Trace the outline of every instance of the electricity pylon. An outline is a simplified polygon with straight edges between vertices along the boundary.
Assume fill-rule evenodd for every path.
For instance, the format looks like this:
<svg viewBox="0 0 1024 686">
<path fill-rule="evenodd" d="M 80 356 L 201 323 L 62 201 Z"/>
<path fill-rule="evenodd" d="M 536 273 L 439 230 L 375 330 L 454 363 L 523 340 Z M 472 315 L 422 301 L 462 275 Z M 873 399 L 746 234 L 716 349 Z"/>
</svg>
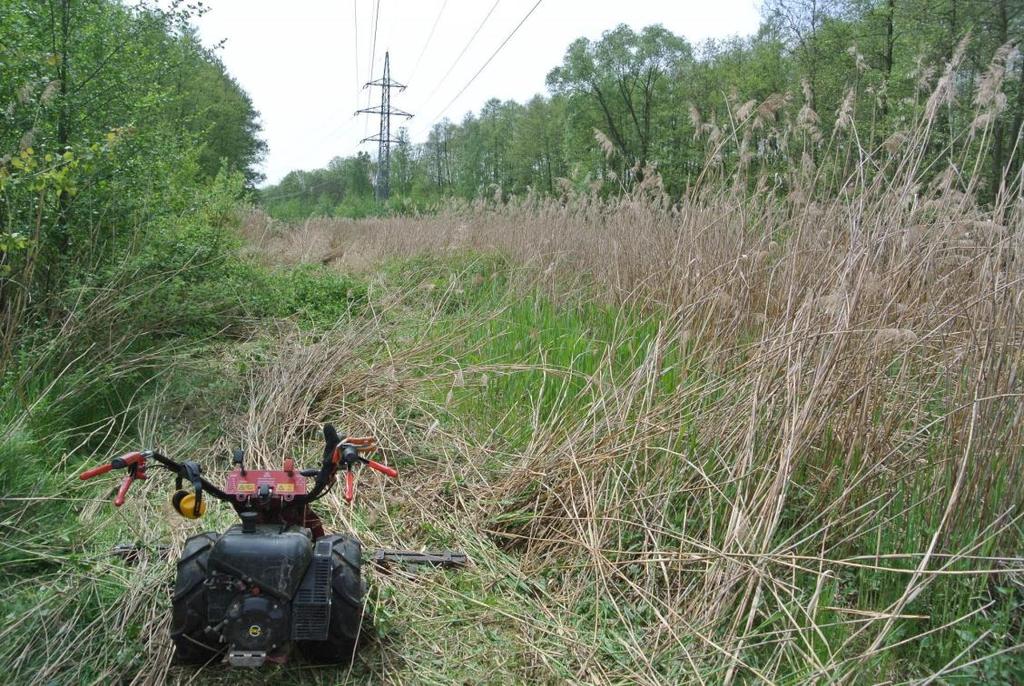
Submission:
<svg viewBox="0 0 1024 686">
<path fill-rule="evenodd" d="M 390 117 L 395 116 L 410 118 L 414 115 L 391 106 L 390 90 L 396 88 L 400 91 L 404 90 L 406 86 L 390 79 L 389 53 L 386 51 L 382 78 L 366 83 L 364 89 L 370 87 L 381 87 L 381 106 L 358 110 L 356 114 L 378 114 L 380 118 L 380 126 L 378 135 L 365 138 L 360 143 L 374 141 L 379 142 L 377 174 L 375 188 L 378 201 L 385 201 L 389 196 L 390 170 L 390 150 L 391 144 L 400 142 L 391 138 Z"/>
</svg>

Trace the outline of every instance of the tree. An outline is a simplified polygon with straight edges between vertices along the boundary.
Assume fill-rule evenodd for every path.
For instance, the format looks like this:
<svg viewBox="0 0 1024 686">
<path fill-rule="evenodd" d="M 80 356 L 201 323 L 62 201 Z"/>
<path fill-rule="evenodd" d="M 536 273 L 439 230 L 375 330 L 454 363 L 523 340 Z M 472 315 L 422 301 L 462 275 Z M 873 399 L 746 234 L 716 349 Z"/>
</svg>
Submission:
<svg viewBox="0 0 1024 686">
<path fill-rule="evenodd" d="M 568 96 L 574 104 L 589 103 L 598 108 L 605 132 L 623 159 L 625 166 L 636 170 L 636 178 L 640 180 L 649 161 L 653 140 L 653 125 L 657 108 L 666 100 L 668 76 L 677 74 L 692 58 L 692 51 L 687 42 L 659 25 L 647 27 L 639 35 L 626 25 L 621 25 L 614 30 L 604 33 L 600 41 L 594 42 L 582 37 L 571 44 L 561 66 L 551 71 L 547 78 L 548 87 L 556 94 Z"/>
<path fill-rule="evenodd" d="M 115 0 L 0 0 L 3 29 L 0 51 L 0 315 L 3 319 L 5 347 L 28 310 L 43 320 L 60 316 L 60 294 L 69 286 L 97 281 L 164 230 L 157 218 L 179 217 L 195 209 L 206 188 L 227 189 L 241 172 L 254 182 L 264 145 L 259 138 L 259 118 L 247 95 L 227 74 L 212 52 L 201 47 L 187 25 L 202 3 L 187 5 L 180 0 L 157 4 L 143 0 L 130 6 Z"/>
<path fill-rule="evenodd" d="M 178 64 L 175 90 L 181 122 L 201 145 L 200 165 L 204 173 L 211 178 L 216 175 L 223 165 L 243 172 L 249 185 L 253 187 L 264 178 L 257 168 L 266 154 L 266 143 L 259 137 L 260 127 L 259 116 L 249 96 L 228 73 L 219 58 L 201 45 L 193 29 L 189 27 L 182 35 L 176 47 Z"/>
<path fill-rule="evenodd" d="M 943 110 L 944 124 L 932 137 L 935 156 L 974 122 L 981 100 L 971 103 L 978 86 L 998 71 L 1000 94 L 984 114 L 991 118 L 991 131 L 972 143 L 990 155 L 985 181 L 990 197 L 1023 157 L 1011 153 L 1020 135 L 1024 113 L 1023 60 L 1013 60 L 1008 45 L 1021 45 L 1024 5 L 1004 0 L 771 0 L 765 4 L 765 21 L 754 36 L 705 41 L 695 53 L 685 40 L 656 25 L 637 32 L 623 25 L 607 32 L 596 42 L 581 37 L 570 45 L 561 64 L 548 74 L 549 96 L 538 95 L 525 104 L 492 100 L 457 123 L 445 120 L 434 125 L 426 141 L 418 145 L 404 139 L 395 152 L 394 163 L 399 195 L 492 197 L 495 186 L 507 194 L 561 193 L 559 178 L 568 178 L 574 186 L 613 194 L 643 179 L 645 169 L 654 167 L 668 195 L 677 200 L 710 163 L 719 175 L 755 183 L 757 174 L 783 178 L 806 151 L 815 165 L 829 134 L 856 124 L 857 144 L 872 151 L 914 122 L 942 64 L 967 34 L 972 37 L 956 82 L 957 103 Z M 838 178 L 857 160 L 854 154 L 830 161 Z M 601 134 L 606 149 L 596 141 L 595 130 Z M 999 55 L 995 72 L 988 66 Z"/>
<path fill-rule="evenodd" d="M 412 189 L 416 166 L 413 147 L 406 128 L 402 127 L 398 132 L 397 143 L 392 153 L 391 170 L 391 190 L 398 195 L 409 195 Z"/>
<path fill-rule="evenodd" d="M 780 34 L 793 51 L 802 68 L 803 74 L 811 86 L 811 96 L 810 107 L 815 110 L 819 110 L 817 99 L 821 78 L 822 64 L 830 52 L 821 39 L 823 31 L 829 21 L 840 16 L 845 7 L 841 0 L 767 0 L 762 7 L 762 12 L 767 22 L 779 29 Z M 846 49 L 848 45 L 839 46 L 840 52 Z"/>
</svg>

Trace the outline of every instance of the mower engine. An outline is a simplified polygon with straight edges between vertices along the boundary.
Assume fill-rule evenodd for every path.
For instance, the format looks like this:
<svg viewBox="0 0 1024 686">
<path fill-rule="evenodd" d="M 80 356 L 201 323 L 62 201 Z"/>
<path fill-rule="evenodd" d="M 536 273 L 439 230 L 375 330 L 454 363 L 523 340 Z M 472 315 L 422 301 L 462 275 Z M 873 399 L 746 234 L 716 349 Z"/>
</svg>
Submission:
<svg viewBox="0 0 1024 686">
<path fill-rule="evenodd" d="M 331 603 L 330 590 L 331 545 L 326 538 L 317 546 L 321 555 L 314 555 L 310 531 L 290 525 L 283 530 L 280 525 L 256 525 L 254 513 L 243 513 L 243 524 L 231 527 L 215 544 L 209 558 L 209 575 L 205 582 L 207 597 L 207 624 L 221 627 L 221 633 L 228 646 L 227 661 L 236 666 L 259 666 L 291 640 L 326 640 L 328 632 Z M 300 588 L 304 591 L 301 599 L 296 597 Z"/>
<path fill-rule="evenodd" d="M 241 455 L 236 455 L 237 467 L 228 477 L 224 493 L 233 500 L 241 521 L 219 536 L 207 532 L 188 540 L 181 560 L 174 595 L 171 634 L 182 661 L 200 661 L 226 649 L 226 660 L 233 666 L 258 667 L 267 661 L 285 662 L 292 642 L 313 660 L 331 662 L 350 656 L 360 630 L 364 586 L 360 578 L 361 549 L 357 539 L 339 535 L 315 537 L 310 528 L 287 521 L 293 519 L 305 520 L 309 512 L 289 517 L 289 503 L 300 502 L 306 494 L 305 476 L 287 459 L 282 470 L 245 470 Z"/>
<path fill-rule="evenodd" d="M 293 645 L 312 663 L 337 663 L 351 660 L 361 636 L 369 631 L 369 618 L 364 610 L 365 584 L 361 576 L 362 547 L 352 535 L 328 534 L 310 505 L 327 493 L 342 475 L 346 502 L 354 501 L 356 468 L 368 468 L 392 478 L 399 476 L 396 469 L 363 456 L 377 451 L 373 437 L 341 437 L 329 423 L 323 427 L 324 451 L 319 468 L 297 470 L 292 459 L 285 459 L 281 470 L 246 470 L 242 450 L 234 454 L 234 466 L 222 488 L 206 479 L 199 464 L 190 461 L 178 462 L 154 450 L 128 453 L 79 474 L 82 481 L 116 470 L 126 471 L 113 503 L 120 508 L 133 482 L 149 478 L 147 470 L 154 465 L 174 473 L 176 486 L 170 505 L 183 517 L 197 520 L 206 512 L 206 495 L 231 505 L 241 521 L 223 533 L 203 532 L 187 539 L 178 563 L 173 596 L 170 635 L 179 663 L 208 663 L 224 657 L 231 666 L 258 667 L 267 662 L 285 662 Z M 383 551 L 376 559 L 377 563 L 465 565 L 465 555 Z"/>
</svg>

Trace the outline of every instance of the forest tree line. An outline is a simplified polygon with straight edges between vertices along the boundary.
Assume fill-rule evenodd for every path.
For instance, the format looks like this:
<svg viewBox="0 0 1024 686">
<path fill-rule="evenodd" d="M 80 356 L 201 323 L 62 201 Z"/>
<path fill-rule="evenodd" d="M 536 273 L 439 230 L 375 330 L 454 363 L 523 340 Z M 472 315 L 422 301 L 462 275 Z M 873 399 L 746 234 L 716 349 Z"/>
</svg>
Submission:
<svg viewBox="0 0 1024 686">
<path fill-rule="evenodd" d="M 120 279 L 136 280 L 159 269 L 181 267 L 182 273 L 219 255 L 218 217 L 211 215 L 262 180 L 257 169 L 267 147 L 260 137 L 259 116 L 247 94 L 228 73 L 214 51 L 201 45 L 191 22 L 205 10 L 202 2 L 137 2 L 130 5 L 114 0 L 0 0 L 0 321 L 3 334 L 0 368 L 26 335 L 62 318 L 88 288 L 107 288 Z"/>
<path fill-rule="evenodd" d="M 1024 62 L 1017 51 L 1024 36 L 1024 4 L 1006 0 L 766 0 L 761 28 L 752 36 L 708 41 L 696 46 L 657 24 L 637 31 L 621 24 L 596 40 L 576 39 L 547 78 L 547 92 L 525 103 L 492 100 L 457 123 L 446 119 L 434 124 L 426 141 L 414 144 L 403 130 L 390 160 L 392 200 L 384 209 L 373 204 L 374 159 L 364 153 L 334 159 L 325 170 L 295 171 L 260 193 L 266 207 L 276 218 L 293 219 L 317 214 L 356 217 L 380 211 L 422 210 L 441 198 L 564 193 L 571 189 L 616 193 L 634 186 L 654 171 L 669 197 L 678 199 L 710 163 L 726 173 L 742 168 L 772 172 L 792 168 L 802 152 L 823 149 L 835 127 L 856 130 L 861 147 L 898 146 L 900 132 L 911 125 L 951 61 L 956 63 L 955 97 L 944 123 L 946 141 L 968 134 L 980 116 L 990 117 L 991 135 L 978 143 L 988 146 L 981 201 L 1020 170 L 1019 144 L 1024 116 Z M 997 70 L 1001 91 L 982 103 L 975 94 Z M 739 135 L 737 123 L 748 120 L 752 123 Z"/>
</svg>

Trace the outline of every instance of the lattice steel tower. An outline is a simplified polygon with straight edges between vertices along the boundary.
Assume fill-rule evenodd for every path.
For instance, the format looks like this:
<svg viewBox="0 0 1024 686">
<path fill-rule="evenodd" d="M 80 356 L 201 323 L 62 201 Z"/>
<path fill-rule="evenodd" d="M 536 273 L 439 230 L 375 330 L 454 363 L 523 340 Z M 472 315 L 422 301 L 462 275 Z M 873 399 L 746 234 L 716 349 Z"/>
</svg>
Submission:
<svg viewBox="0 0 1024 686">
<path fill-rule="evenodd" d="M 389 53 L 386 51 L 382 78 L 368 82 L 364 85 L 364 89 L 370 87 L 381 87 L 381 106 L 358 110 L 356 114 L 380 114 L 380 126 L 378 135 L 365 138 L 361 142 L 375 141 L 379 143 L 378 154 L 378 162 L 376 182 L 376 196 L 379 201 L 385 201 L 389 196 L 390 166 L 390 148 L 392 142 L 398 143 L 397 139 L 392 139 L 390 133 L 391 128 L 390 121 L 391 116 L 398 116 L 410 118 L 414 115 L 396 108 L 392 108 L 390 94 L 391 89 L 405 90 L 406 86 L 390 79 Z"/>
</svg>

